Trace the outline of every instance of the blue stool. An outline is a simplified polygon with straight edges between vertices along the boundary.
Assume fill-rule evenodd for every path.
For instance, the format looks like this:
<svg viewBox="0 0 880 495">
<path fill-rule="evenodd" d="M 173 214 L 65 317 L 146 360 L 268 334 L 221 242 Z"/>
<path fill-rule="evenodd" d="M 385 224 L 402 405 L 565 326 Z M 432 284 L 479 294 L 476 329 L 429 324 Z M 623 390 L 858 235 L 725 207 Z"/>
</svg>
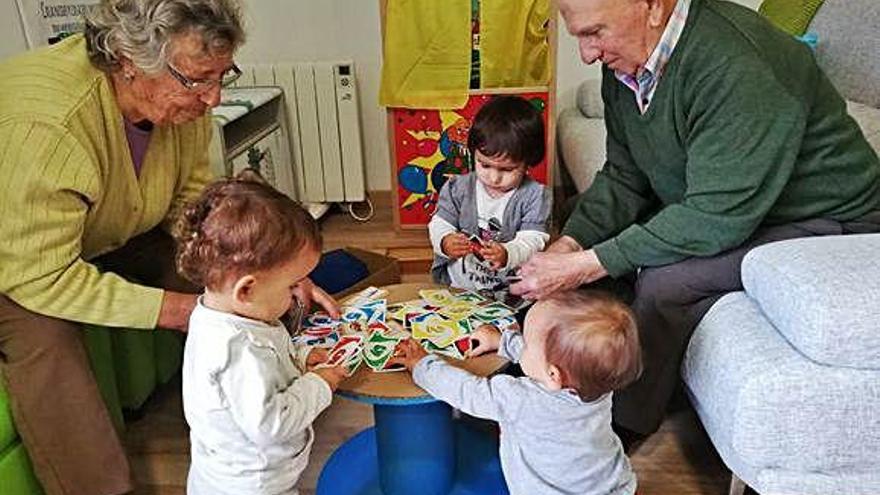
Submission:
<svg viewBox="0 0 880 495">
<path fill-rule="evenodd" d="M 318 480 L 316 495 L 508 495 L 498 456 L 498 435 L 471 422 L 453 419 L 451 407 L 435 399 L 414 385 L 407 373 L 373 373 L 363 366 L 355 375 L 341 384 L 337 394 L 350 399 L 373 405 L 375 426 L 359 433 L 340 446 L 325 464 Z M 506 365 L 506 361 L 496 356 L 481 356 L 459 364 L 482 377 L 491 374 Z M 401 284 L 387 287 L 389 303 L 417 298 L 419 289 L 436 287 L 417 284 Z"/>
<path fill-rule="evenodd" d="M 357 434 L 337 449 L 324 466 L 318 481 L 316 495 L 508 495 L 498 456 L 498 441 L 496 436 L 462 420 L 453 420 L 450 407 L 429 397 L 403 400 L 368 398 L 342 392 L 343 397 L 374 404 L 375 426 Z"/>
</svg>

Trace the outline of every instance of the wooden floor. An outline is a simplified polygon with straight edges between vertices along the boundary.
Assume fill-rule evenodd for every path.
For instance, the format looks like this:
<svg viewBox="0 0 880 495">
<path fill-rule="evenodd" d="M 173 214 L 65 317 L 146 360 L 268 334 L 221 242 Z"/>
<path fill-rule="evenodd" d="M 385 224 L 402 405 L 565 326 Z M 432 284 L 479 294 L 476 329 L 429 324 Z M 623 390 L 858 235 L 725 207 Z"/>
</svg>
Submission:
<svg viewBox="0 0 880 495">
<path fill-rule="evenodd" d="M 639 479 L 639 494 L 647 495 L 722 495 L 727 493 L 729 475 L 691 410 L 685 409 L 668 417 L 659 431 L 642 444 L 631 457 Z M 188 429 L 183 418 L 179 379 L 160 389 L 144 408 L 142 418 L 128 423 L 125 440 L 132 462 L 133 473 L 138 487 L 136 495 L 184 495 L 189 459 Z M 351 245 L 401 258 L 405 281 L 428 281 L 427 273 L 431 258 L 429 243 L 425 232 L 395 233 L 386 197 L 379 196 L 375 218 L 361 225 L 342 212 L 333 212 L 321 223 L 326 250 Z M 372 423 L 371 406 L 336 397 L 333 404 L 315 423 L 316 437 L 309 466 L 300 481 L 301 495 L 313 495 L 321 467 L 337 446 Z"/>
<path fill-rule="evenodd" d="M 354 246 L 397 258 L 401 265 L 401 270 L 407 275 L 424 275 L 428 273 L 433 256 L 426 229 L 396 231 L 393 225 L 392 211 L 390 205 L 390 196 L 386 193 L 372 193 L 375 206 L 375 215 L 370 221 L 361 223 L 356 221 L 346 213 L 340 210 L 333 210 L 321 220 L 324 249 L 328 250 L 348 246 Z"/>
</svg>

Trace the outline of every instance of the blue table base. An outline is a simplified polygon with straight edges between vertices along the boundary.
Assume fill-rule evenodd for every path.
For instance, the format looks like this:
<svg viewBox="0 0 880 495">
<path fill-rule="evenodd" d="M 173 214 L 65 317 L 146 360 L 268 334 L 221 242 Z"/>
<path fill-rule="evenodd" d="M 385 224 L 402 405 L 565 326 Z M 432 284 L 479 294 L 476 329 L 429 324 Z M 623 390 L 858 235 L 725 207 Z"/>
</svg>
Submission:
<svg viewBox="0 0 880 495">
<path fill-rule="evenodd" d="M 461 420 L 453 420 L 448 406 L 440 401 L 425 404 L 400 406 L 396 405 L 374 405 L 376 426 L 362 431 L 338 448 L 326 463 L 318 480 L 317 495 L 508 495 L 498 457 L 498 436 L 486 428 Z"/>
</svg>

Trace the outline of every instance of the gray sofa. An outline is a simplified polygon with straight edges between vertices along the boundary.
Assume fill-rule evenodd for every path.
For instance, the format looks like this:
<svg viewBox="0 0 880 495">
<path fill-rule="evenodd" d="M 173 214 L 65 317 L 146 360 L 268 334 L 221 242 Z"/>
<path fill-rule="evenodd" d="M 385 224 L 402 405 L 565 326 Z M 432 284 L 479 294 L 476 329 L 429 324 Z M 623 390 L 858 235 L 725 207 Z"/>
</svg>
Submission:
<svg viewBox="0 0 880 495">
<path fill-rule="evenodd" d="M 792 240 L 767 245 L 751 251 L 742 264 L 744 291 L 727 295 L 716 303 L 699 324 L 689 344 L 681 370 L 687 392 L 716 449 L 734 475 L 731 491 L 743 490 L 743 482 L 761 494 L 880 494 L 880 233 Z M 848 108 L 875 149 L 880 150 L 880 0 L 826 0 L 807 31 L 818 34 L 817 59 L 840 91 L 850 100 Z M 561 112 L 557 127 L 560 159 L 579 191 L 587 188 L 604 159 L 604 127 L 597 81 L 588 81 L 579 88 L 577 107 Z"/>
</svg>

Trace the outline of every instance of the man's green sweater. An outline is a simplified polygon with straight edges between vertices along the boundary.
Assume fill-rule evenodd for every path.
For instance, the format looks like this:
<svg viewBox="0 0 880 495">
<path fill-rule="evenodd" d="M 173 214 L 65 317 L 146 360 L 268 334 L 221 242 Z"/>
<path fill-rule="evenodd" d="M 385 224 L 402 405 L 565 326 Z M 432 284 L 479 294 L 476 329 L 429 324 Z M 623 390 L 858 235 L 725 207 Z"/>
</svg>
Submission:
<svg viewBox="0 0 880 495">
<path fill-rule="evenodd" d="M 846 221 L 880 208 L 880 161 L 847 111 L 843 99 L 819 68 L 807 46 L 776 29 L 753 11 L 735 4 L 714 0 L 694 0 L 683 32 L 645 114 L 639 113 L 633 91 L 618 81 L 607 67 L 603 69 L 602 91 L 608 135 L 606 165 L 580 199 L 563 232 L 586 249 L 592 247 L 610 276 L 620 276 L 640 267 L 664 265 L 695 256 L 711 256 L 742 244 L 760 227 L 820 217 Z"/>
</svg>

